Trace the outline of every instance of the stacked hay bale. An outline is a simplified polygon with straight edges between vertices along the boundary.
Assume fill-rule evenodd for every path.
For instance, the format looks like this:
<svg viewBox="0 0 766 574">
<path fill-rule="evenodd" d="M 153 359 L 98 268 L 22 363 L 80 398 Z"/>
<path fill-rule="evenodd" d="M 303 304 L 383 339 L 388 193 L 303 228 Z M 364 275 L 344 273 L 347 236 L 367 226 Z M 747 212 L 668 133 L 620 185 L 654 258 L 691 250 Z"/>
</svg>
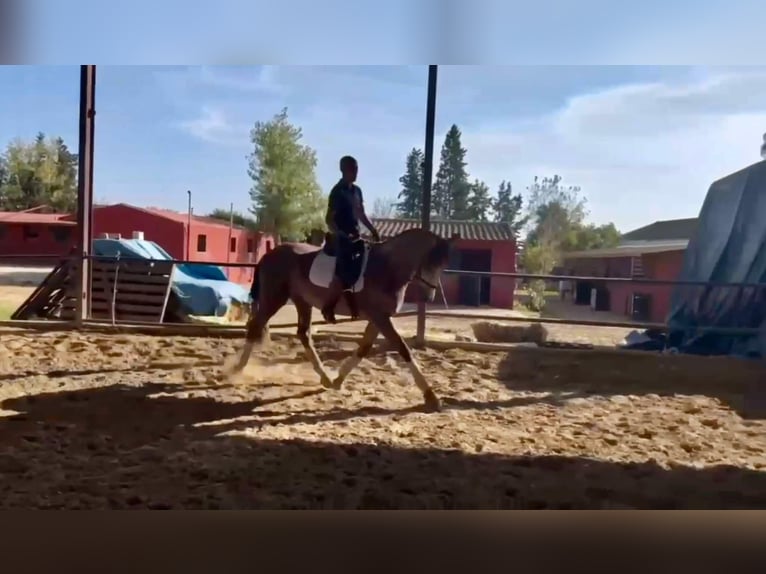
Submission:
<svg viewBox="0 0 766 574">
<path fill-rule="evenodd" d="M 530 325 L 511 325 L 499 322 L 481 321 L 471 325 L 475 339 L 480 342 L 503 343 L 534 343 L 540 345 L 546 343 L 548 336 L 548 331 L 541 323 L 534 323 Z"/>
</svg>

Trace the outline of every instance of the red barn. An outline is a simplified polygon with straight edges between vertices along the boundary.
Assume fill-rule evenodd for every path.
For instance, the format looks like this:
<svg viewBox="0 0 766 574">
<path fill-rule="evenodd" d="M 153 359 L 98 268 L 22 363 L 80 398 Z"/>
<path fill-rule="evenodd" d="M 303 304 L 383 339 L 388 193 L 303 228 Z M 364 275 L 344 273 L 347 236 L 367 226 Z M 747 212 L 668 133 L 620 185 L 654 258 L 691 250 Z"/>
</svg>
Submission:
<svg viewBox="0 0 766 574">
<path fill-rule="evenodd" d="M 460 238 L 456 243 L 449 269 L 470 271 L 515 273 L 517 246 L 513 231 L 508 224 L 502 223 L 458 221 L 431 221 L 431 231 L 446 239 L 458 234 Z M 444 274 L 442 278 L 442 288 L 448 305 L 487 306 L 509 309 L 513 308 L 515 279 L 506 277 L 485 277 L 449 274 Z M 391 237 L 411 228 L 421 227 L 420 221 L 403 219 L 373 219 L 373 223 L 383 239 Z M 417 300 L 419 288 L 409 288 L 406 300 L 410 301 Z"/>
<path fill-rule="evenodd" d="M 673 281 L 678 279 L 683 263 L 684 254 L 689 240 L 696 231 L 698 218 L 659 221 L 623 235 L 620 246 L 609 249 L 599 249 L 567 254 L 564 265 L 566 274 L 576 276 L 636 278 L 644 278 Z M 671 295 L 674 288 L 672 284 L 660 285 L 607 282 L 576 282 L 574 288 L 575 302 L 582 304 L 590 303 L 590 292 L 593 287 L 604 294 L 596 304 L 598 309 L 626 315 L 636 320 L 663 323 L 669 311 Z"/>
<path fill-rule="evenodd" d="M 165 209 L 150 207 L 146 208 L 121 203 L 113 205 L 99 206 L 94 207 L 93 238 L 117 234 L 126 239 L 132 238 L 136 232 L 142 232 L 144 239 L 156 242 L 176 259 L 216 263 L 256 263 L 264 253 L 273 248 L 275 239 L 267 234 L 252 231 L 236 225 L 230 227 L 227 222 L 212 218 L 185 214 Z M 247 285 L 252 281 L 253 271 L 252 267 L 236 268 L 223 266 L 230 281 Z"/>
<path fill-rule="evenodd" d="M 74 221 L 68 221 L 66 214 L 57 214 L 41 213 L 30 210 L 21 212 L 0 212 L 0 262 L 7 265 L 34 265 L 53 266 L 57 261 L 47 258 L 34 257 L 45 255 L 58 255 L 65 256 L 71 253 L 76 243 L 76 225 Z M 19 259 L 8 255 L 25 255 L 25 259 Z"/>
</svg>

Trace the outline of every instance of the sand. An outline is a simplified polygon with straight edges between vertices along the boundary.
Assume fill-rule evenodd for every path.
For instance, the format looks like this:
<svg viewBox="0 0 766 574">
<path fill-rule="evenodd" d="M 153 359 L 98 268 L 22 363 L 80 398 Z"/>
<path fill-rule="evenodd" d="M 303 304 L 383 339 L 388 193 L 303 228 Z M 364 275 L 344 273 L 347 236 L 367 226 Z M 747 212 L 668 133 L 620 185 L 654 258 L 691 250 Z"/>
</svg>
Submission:
<svg viewBox="0 0 766 574">
<path fill-rule="evenodd" d="M 226 339 L 0 331 L 0 508 L 177 509 L 303 508 L 766 508 L 766 398 L 763 366 L 738 360 L 520 348 L 510 353 L 418 350 L 417 358 L 446 407 L 441 413 L 427 414 L 420 410 L 421 396 L 395 356 L 378 350 L 352 373 L 341 391 L 323 391 L 295 340 L 275 340 L 236 381 L 221 382 L 220 367 L 242 342 Z M 353 346 L 329 341 L 316 344 L 327 365 L 335 369 Z"/>
</svg>

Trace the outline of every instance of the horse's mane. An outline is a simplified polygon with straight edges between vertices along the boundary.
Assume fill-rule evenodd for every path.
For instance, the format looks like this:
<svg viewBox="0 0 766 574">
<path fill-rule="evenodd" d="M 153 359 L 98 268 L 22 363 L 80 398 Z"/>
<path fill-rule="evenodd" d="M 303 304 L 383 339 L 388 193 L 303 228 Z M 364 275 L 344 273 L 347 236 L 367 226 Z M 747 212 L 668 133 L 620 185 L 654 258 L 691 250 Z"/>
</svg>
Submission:
<svg viewBox="0 0 766 574">
<path fill-rule="evenodd" d="M 445 260 L 448 256 L 450 247 L 449 242 L 430 230 L 426 230 L 419 227 L 407 229 L 387 239 L 380 244 L 383 246 L 392 242 L 412 236 L 420 235 L 431 239 L 433 243 L 426 254 L 426 266 L 431 267 L 437 266 Z"/>
</svg>

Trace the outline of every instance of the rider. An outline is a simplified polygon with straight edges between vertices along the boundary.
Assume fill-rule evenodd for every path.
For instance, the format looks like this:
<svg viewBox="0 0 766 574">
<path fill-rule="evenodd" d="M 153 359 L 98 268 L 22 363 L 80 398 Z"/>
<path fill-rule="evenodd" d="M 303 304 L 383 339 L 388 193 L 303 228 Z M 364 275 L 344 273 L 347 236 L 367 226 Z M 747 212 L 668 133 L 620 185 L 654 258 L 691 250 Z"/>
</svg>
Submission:
<svg viewBox="0 0 766 574">
<path fill-rule="evenodd" d="M 344 280 L 340 276 L 354 253 L 354 242 L 360 238 L 360 222 L 369 229 L 375 241 L 380 241 L 379 235 L 365 213 L 362 191 L 355 183 L 358 172 L 358 163 L 352 156 L 343 156 L 340 161 L 340 169 L 342 177 L 330 192 L 326 221 L 335 245 L 336 257 L 336 268 L 322 312 L 325 320 L 331 323 L 335 322 L 334 310 L 344 290 L 351 286 L 344 284 Z"/>
</svg>

